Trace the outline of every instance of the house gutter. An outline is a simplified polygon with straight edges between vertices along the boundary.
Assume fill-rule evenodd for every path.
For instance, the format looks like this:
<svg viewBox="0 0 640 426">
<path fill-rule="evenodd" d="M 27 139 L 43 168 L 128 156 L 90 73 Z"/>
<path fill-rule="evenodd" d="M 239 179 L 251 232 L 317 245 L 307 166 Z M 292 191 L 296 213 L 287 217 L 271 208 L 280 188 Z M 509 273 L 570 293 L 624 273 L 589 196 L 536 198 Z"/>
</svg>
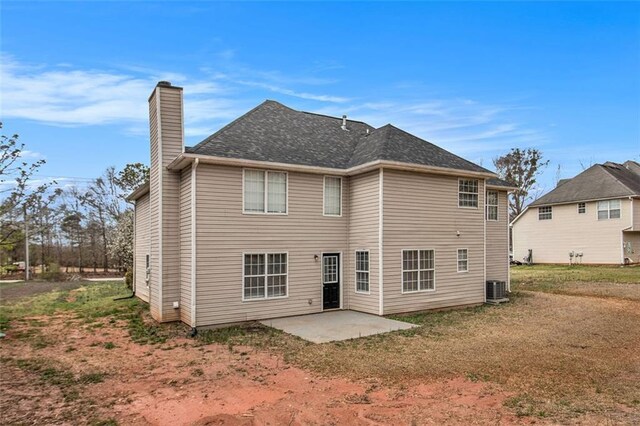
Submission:
<svg viewBox="0 0 640 426">
<path fill-rule="evenodd" d="M 313 166 L 274 162 L 202 155 L 190 153 L 183 153 L 178 156 L 168 165 L 167 169 L 173 171 L 177 171 L 181 170 L 197 158 L 201 163 L 242 167 L 248 167 L 274 169 L 280 169 L 284 170 L 318 174 L 329 174 L 337 176 L 350 176 L 360 174 L 379 169 L 382 167 L 397 170 L 439 174 L 455 176 L 466 176 L 482 178 L 489 178 L 498 177 L 494 173 L 488 172 L 480 172 L 447 168 L 443 167 L 412 164 L 387 160 L 378 160 L 346 169 Z"/>
</svg>

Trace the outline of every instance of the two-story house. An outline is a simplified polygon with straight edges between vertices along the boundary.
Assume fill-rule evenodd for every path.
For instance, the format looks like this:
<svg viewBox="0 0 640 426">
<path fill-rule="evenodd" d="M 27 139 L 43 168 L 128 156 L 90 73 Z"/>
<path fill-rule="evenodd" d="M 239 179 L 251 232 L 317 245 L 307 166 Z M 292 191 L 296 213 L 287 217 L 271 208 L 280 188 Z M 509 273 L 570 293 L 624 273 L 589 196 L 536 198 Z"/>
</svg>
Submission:
<svg viewBox="0 0 640 426">
<path fill-rule="evenodd" d="M 294 110 L 274 101 L 266 101 L 195 146 L 183 147 L 183 90 L 161 81 L 150 96 L 150 182 L 129 196 L 135 203 L 135 294 L 149 303 L 153 317 L 160 321 L 180 320 L 194 327 L 321 312 L 330 309 L 350 309 L 379 315 L 484 303 L 486 280 L 509 281 L 507 193 L 511 188 L 491 172 L 389 124 L 378 129 L 362 122 Z"/>
<path fill-rule="evenodd" d="M 573 178 L 560 181 L 556 188 L 533 202 L 512 223 L 514 260 L 528 258 L 531 251 L 533 263 L 552 263 L 619 264 L 640 262 L 640 163 L 628 161 L 623 164 L 609 162 L 594 165 Z"/>
</svg>

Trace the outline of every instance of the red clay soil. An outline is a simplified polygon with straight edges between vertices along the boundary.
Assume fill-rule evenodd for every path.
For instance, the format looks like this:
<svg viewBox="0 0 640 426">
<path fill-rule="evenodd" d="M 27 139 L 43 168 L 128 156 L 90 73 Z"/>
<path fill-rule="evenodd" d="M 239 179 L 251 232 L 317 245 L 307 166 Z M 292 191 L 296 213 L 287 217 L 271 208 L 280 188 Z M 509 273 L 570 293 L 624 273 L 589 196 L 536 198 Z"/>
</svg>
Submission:
<svg viewBox="0 0 640 426">
<path fill-rule="evenodd" d="M 27 328 L 17 324 L 0 343 L 4 371 L 0 377 L 0 407 L 2 424 L 87 424 L 97 420 L 114 419 L 122 425 L 306 425 L 497 424 L 528 423 L 529 419 L 511 415 L 502 405 L 508 395 L 492 384 L 472 382 L 462 378 L 432 383 L 414 383 L 399 387 L 388 387 L 376 381 L 354 382 L 342 379 L 320 377 L 285 363 L 279 355 L 244 347 L 229 348 L 218 344 L 200 346 L 187 338 L 174 338 L 162 345 L 140 345 L 133 342 L 124 328 L 106 324 L 104 328 L 93 328 L 63 315 L 36 319 L 48 323 L 38 329 L 54 344 L 40 349 L 30 341 L 19 337 Z M 98 371 L 106 373 L 103 383 L 81 385 L 79 399 L 71 402 L 64 400 L 64 389 L 51 383 L 44 383 L 39 375 L 17 366 L 17 359 L 46 359 L 71 370 L 76 377 Z M 105 349 L 106 342 L 116 344 L 113 349 Z"/>
</svg>

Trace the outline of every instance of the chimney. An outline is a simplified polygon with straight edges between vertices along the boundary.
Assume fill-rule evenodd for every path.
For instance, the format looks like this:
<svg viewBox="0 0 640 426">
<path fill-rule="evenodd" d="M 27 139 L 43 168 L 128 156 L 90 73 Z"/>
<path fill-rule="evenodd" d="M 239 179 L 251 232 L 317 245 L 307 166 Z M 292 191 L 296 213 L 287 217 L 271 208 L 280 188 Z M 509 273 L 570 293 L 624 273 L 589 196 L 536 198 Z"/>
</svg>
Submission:
<svg viewBox="0 0 640 426">
<path fill-rule="evenodd" d="M 341 128 L 346 131 L 348 130 L 347 127 L 347 115 L 343 115 L 342 118 L 342 123 Z"/>
<path fill-rule="evenodd" d="M 151 270 L 149 280 L 151 314 L 159 321 L 168 321 L 179 320 L 179 310 L 174 303 L 180 300 L 179 274 L 180 240 L 175 236 L 179 235 L 179 197 L 175 195 L 180 193 L 180 174 L 167 170 L 167 166 L 179 155 L 183 152 L 183 89 L 165 81 L 159 81 L 149 98 L 150 142 L 150 223 L 150 266 Z"/>
</svg>

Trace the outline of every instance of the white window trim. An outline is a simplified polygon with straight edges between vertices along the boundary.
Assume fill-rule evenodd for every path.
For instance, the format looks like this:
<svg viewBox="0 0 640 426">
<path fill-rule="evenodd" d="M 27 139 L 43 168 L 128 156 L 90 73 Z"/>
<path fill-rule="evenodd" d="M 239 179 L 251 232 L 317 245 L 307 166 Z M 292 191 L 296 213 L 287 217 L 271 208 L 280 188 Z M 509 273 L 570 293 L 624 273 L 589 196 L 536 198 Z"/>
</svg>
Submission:
<svg viewBox="0 0 640 426">
<path fill-rule="evenodd" d="M 471 178 L 460 178 L 459 176 L 457 184 L 457 202 L 458 208 L 465 209 L 473 209 L 478 210 L 480 203 L 480 183 L 479 179 Z M 478 198 L 476 206 L 460 206 L 460 193 L 465 194 L 475 194 Z M 464 180 L 477 181 L 477 193 L 465 192 L 460 192 L 460 181 Z"/>
<path fill-rule="evenodd" d="M 610 199 L 608 200 L 601 200 L 596 202 L 596 218 L 598 221 L 609 220 L 617 220 L 622 219 L 623 204 L 621 199 Z M 619 208 L 613 210 L 619 210 L 620 212 L 620 216 L 616 218 L 611 218 L 610 216 L 611 210 L 612 210 L 610 205 L 611 201 L 619 201 Z M 607 213 L 607 217 L 605 218 L 600 219 L 599 216 L 599 212 L 601 211 L 606 211 Z M 599 205 L 600 203 L 604 203 L 606 202 L 607 204 L 607 209 L 605 210 L 600 210 Z"/>
<path fill-rule="evenodd" d="M 468 273 L 470 269 L 469 260 L 469 249 L 464 247 L 456 249 L 456 268 L 458 273 Z M 467 268 L 466 270 L 460 270 L 459 268 L 460 256 L 459 258 L 460 250 L 466 250 L 467 256 L 466 260 Z"/>
<path fill-rule="evenodd" d="M 341 176 L 324 175 L 323 178 L 323 197 L 322 201 L 323 205 L 323 216 L 330 217 L 342 217 L 343 209 L 343 180 Z M 337 214 L 330 214 L 326 213 L 325 209 L 326 205 L 325 201 L 326 191 L 326 178 L 335 178 L 340 180 L 340 214 L 336 215 Z"/>
<path fill-rule="evenodd" d="M 587 210 L 587 203 L 585 202 L 581 202 L 577 203 L 577 213 L 580 214 L 586 214 Z M 580 209 L 580 205 L 583 204 L 584 206 L 584 212 L 581 212 Z"/>
<path fill-rule="evenodd" d="M 490 221 L 496 222 L 499 221 L 499 202 L 500 204 L 499 196 L 499 192 L 496 190 L 486 190 L 485 193 L 485 220 Z M 495 192 L 496 196 L 496 204 L 488 204 L 488 198 L 489 200 L 488 193 L 490 192 Z M 489 207 L 495 207 L 496 209 L 496 218 L 494 219 L 489 219 L 488 216 Z"/>
<path fill-rule="evenodd" d="M 249 252 L 242 252 L 242 259 L 241 263 L 242 273 L 241 292 L 242 302 L 256 302 L 289 298 L 289 269 L 290 259 L 288 251 L 269 251 L 265 252 L 259 251 L 251 251 Z M 265 255 L 265 296 L 261 298 L 245 298 L 244 294 L 245 272 L 245 255 Z M 268 265 L 267 260 L 269 254 L 286 254 L 287 260 L 287 270 L 286 274 L 276 274 L 279 275 L 286 275 L 286 296 L 275 296 L 269 297 L 267 286 L 268 276 L 267 272 Z"/>
<path fill-rule="evenodd" d="M 553 206 L 540 206 L 542 207 L 538 207 L 538 220 L 541 221 L 548 220 L 552 220 L 553 218 Z M 541 209 L 543 209 L 544 208 L 548 208 L 550 209 L 548 213 L 551 215 L 549 218 L 542 218 L 540 217 L 541 213 Z"/>
<path fill-rule="evenodd" d="M 248 215 L 267 215 L 284 216 L 288 215 L 289 205 L 289 176 L 288 172 L 279 170 L 267 169 L 243 168 L 242 189 L 242 213 Z M 264 172 L 265 181 L 264 194 L 264 212 L 245 211 L 245 173 L 247 170 Z M 285 212 L 280 213 L 278 212 L 268 212 L 268 173 L 285 173 L 285 185 L 286 189 L 285 200 Z"/>
<path fill-rule="evenodd" d="M 400 264 L 400 282 L 401 294 L 405 294 L 428 293 L 435 292 L 437 288 L 436 265 L 436 250 L 433 248 L 410 248 L 406 249 L 401 249 Z M 403 268 L 403 255 L 405 251 L 433 251 L 434 256 L 433 281 L 434 289 L 429 289 L 419 290 L 419 275 L 418 278 L 418 290 L 412 291 L 404 291 L 403 273 L 406 272 Z"/>
<path fill-rule="evenodd" d="M 359 249 L 354 251 L 354 285 L 355 293 L 360 294 L 367 294 L 367 295 L 371 294 L 371 255 L 369 249 Z M 364 252 L 368 253 L 368 262 L 369 270 L 367 271 L 368 275 L 368 286 L 369 290 L 367 291 L 358 290 L 357 285 L 357 272 L 366 272 L 357 270 L 357 252 Z"/>
</svg>

